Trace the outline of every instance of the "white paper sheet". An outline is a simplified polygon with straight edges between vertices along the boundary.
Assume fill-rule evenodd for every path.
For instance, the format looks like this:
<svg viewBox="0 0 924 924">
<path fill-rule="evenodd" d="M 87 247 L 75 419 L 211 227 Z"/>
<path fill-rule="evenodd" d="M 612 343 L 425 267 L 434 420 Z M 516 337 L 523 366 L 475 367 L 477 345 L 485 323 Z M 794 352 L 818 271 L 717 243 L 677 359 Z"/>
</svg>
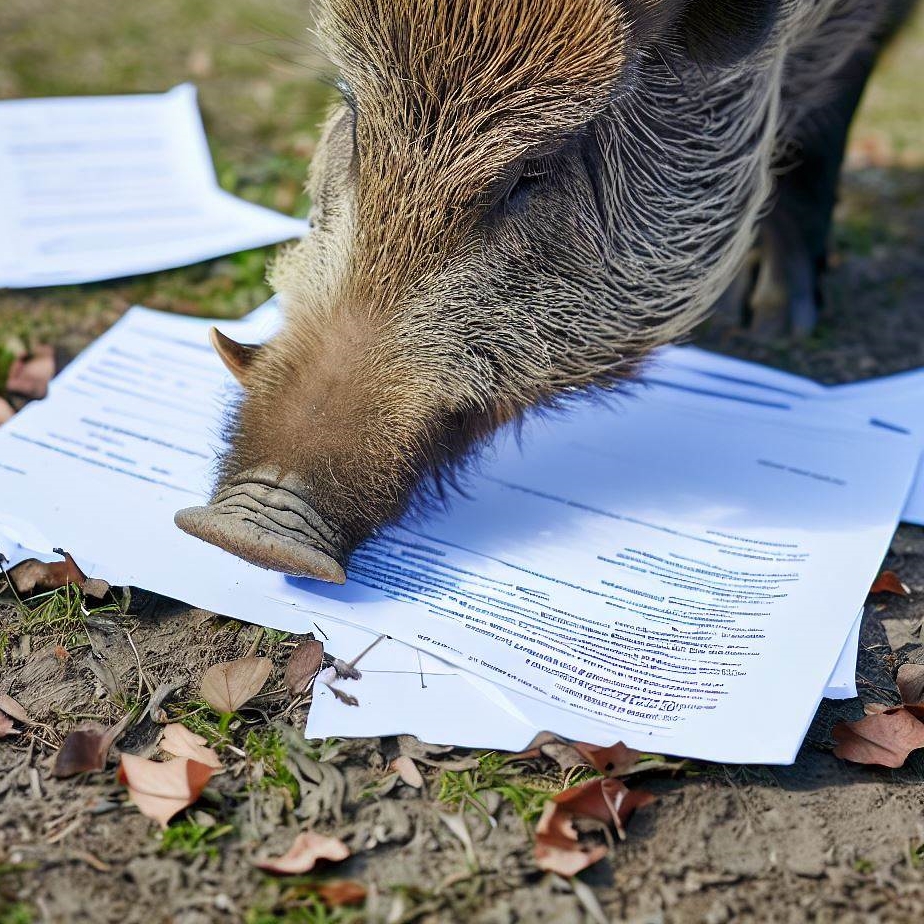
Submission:
<svg viewBox="0 0 924 924">
<path fill-rule="evenodd" d="M 924 452 L 924 369 L 881 378 L 832 387 L 827 390 L 826 398 L 841 408 L 845 408 L 908 430 Z M 924 526 L 924 462 L 923 460 L 902 514 L 903 521 Z"/>
<path fill-rule="evenodd" d="M 48 400 L 29 406 L 0 431 L 0 525 L 7 536 L 35 549 L 57 544 L 91 551 L 111 581 L 138 584 L 210 609 L 293 631 L 322 630 L 340 656 L 363 649 L 371 636 L 335 620 L 357 623 L 422 646 L 544 705 L 541 725 L 564 734 L 610 744 L 616 738 L 650 749 L 728 760 L 791 761 L 884 551 L 916 456 L 904 436 L 851 424 L 822 430 L 795 412 L 693 394 L 676 385 L 643 389 L 616 411 L 584 405 L 563 420 L 529 427 L 527 461 L 503 438 L 471 501 L 457 500 L 451 515 L 404 527 L 358 553 L 346 588 L 334 588 L 262 571 L 180 533 L 171 524 L 174 510 L 205 496 L 227 380 L 206 344 L 206 322 L 136 309 L 60 375 Z M 693 655 L 668 651 L 703 630 L 704 603 L 716 593 L 731 594 L 729 608 L 774 615 L 741 617 L 725 628 L 745 647 L 715 657 L 661 700 L 706 707 L 653 715 L 645 707 L 651 692 L 628 693 L 630 716 L 600 718 L 572 693 L 569 712 L 550 698 L 564 693 L 543 652 L 528 665 L 520 653 L 461 626 L 502 621 L 513 610 L 532 642 L 561 647 L 560 619 L 570 626 L 568 645 L 585 670 L 604 676 L 607 690 L 620 687 L 647 653 L 650 676 Z M 417 652 L 384 642 L 371 652 L 364 669 L 420 674 Z M 606 640 L 607 656 L 635 664 L 593 666 L 595 621 L 616 627 L 623 640 Z M 271 319 L 222 326 L 241 340 L 258 339 Z M 493 725 L 494 708 L 486 710 L 481 734 L 487 747 L 506 734 Z M 754 607 L 736 585 L 756 582 L 770 595 Z M 762 541 L 795 546 L 775 553 L 786 562 L 766 563 Z M 757 549 L 753 575 L 735 576 L 735 564 Z M 665 616 L 650 589 L 656 596 L 683 597 Z M 506 746 L 520 747 L 538 723 L 526 715 L 522 738 Z M 646 555 L 668 555 L 655 569 Z M 665 636 L 641 638 L 658 625 Z M 704 595 L 693 582 L 715 585 Z M 759 576 L 768 569 L 786 577 Z"/>
<path fill-rule="evenodd" d="M 824 401 L 835 402 L 839 412 L 908 431 L 918 443 L 924 454 L 924 370 L 915 370 L 890 376 L 836 386 L 824 386 L 810 379 L 694 347 L 664 347 L 651 363 L 649 375 L 673 377 L 685 372 L 702 378 L 713 388 L 718 382 L 730 390 L 739 390 L 751 397 L 758 398 L 762 392 L 767 400 L 791 404 L 817 398 L 817 412 L 823 416 L 830 413 L 830 406 L 825 407 Z M 902 521 L 924 526 L 924 456 L 902 512 Z"/>
<path fill-rule="evenodd" d="M 528 434 L 525 462 L 512 444 L 500 450 L 478 485 L 474 501 L 457 501 L 450 515 L 400 529 L 356 554 L 347 588 L 322 591 L 335 613 L 375 629 L 392 621 L 394 634 L 522 693 L 603 719 L 633 746 L 725 760 L 791 761 L 890 540 L 917 455 L 908 439 L 871 429 L 807 427 L 786 413 L 753 406 L 746 414 L 717 413 L 698 398 L 663 387 L 652 401 L 652 390 L 606 420 L 600 408 L 586 407 Z"/>
<path fill-rule="evenodd" d="M 308 224 L 230 196 L 218 186 L 196 104 L 195 87 L 185 84 L 161 94 L 0 101 L 0 287 L 27 287 L 88 282 L 171 268 L 304 235 Z"/>
</svg>

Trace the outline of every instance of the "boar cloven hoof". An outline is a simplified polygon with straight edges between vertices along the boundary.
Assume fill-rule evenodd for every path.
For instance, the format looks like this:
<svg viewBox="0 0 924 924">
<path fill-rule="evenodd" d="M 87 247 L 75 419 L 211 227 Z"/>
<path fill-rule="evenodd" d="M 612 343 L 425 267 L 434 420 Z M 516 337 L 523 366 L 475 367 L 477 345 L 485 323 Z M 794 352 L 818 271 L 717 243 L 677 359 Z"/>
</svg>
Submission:
<svg viewBox="0 0 924 924">
<path fill-rule="evenodd" d="M 343 564 L 337 560 L 345 557 L 335 534 L 296 490 L 298 486 L 291 475 L 281 480 L 258 472 L 239 476 L 234 483 L 221 486 L 207 506 L 185 508 L 175 514 L 175 524 L 186 533 L 223 549 L 258 566 L 295 576 L 303 576 L 340 584 L 346 580 Z"/>
</svg>

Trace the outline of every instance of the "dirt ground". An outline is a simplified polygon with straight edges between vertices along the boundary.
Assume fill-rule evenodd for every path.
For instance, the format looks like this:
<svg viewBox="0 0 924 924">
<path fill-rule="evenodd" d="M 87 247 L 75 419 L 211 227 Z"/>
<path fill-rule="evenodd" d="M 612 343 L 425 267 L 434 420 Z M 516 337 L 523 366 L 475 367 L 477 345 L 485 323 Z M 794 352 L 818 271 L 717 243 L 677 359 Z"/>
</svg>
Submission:
<svg viewBox="0 0 924 924">
<path fill-rule="evenodd" d="M 691 763 L 679 771 L 648 774 L 636 782 L 659 797 L 631 823 L 629 837 L 575 882 L 540 873 L 531 856 L 535 799 L 574 778 L 551 761 L 536 759 L 499 768 L 491 756 L 437 749 L 400 739 L 304 741 L 281 684 L 282 669 L 297 640 L 136 591 L 125 613 L 112 606 L 84 614 L 60 601 L 52 611 L 27 613 L 0 597 L 0 692 L 16 696 L 37 723 L 22 736 L 0 740 L 0 924 L 43 922 L 311 924 L 358 921 L 563 922 L 912 922 L 924 917 L 924 757 L 917 755 L 899 772 L 852 766 L 830 755 L 833 722 L 862 715 L 862 703 L 895 701 L 894 672 L 905 661 L 924 663 L 924 529 L 902 526 L 886 562 L 913 590 L 909 599 L 877 594 L 868 604 L 858 674 L 861 700 L 823 704 L 797 762 L 788 768 Z M 116 6 L 106 1 L 6 0 L 0 7 L 0 97 L 161 89 L 190 78 L 200 86 L 201 103 L 222 184 L 235 193 L 284 210 L 305 213 L 300 183 L 314 144 L 313 124 L 327 97 L 322 66 L 303 37 L 308 16 L 301 0 L 172 0 Z M 854 132 L 835 233 L 825 313 L 809 342 L 757 344 L 718 319 L 699 332 L 698 343 L 835 383 L 924 365 L 924 128 L 924 13 L 920 12 L 875 77 Z M 164 682 L 174 687 L 163 708 L 216 743 L 226 763 L 195 807 L 178 816 L 165 834 L 127 803 L 113 769 L 59 781 L 51 773 L 54 752 L 69 729 L 86 718 L 112 724 Z M 180 270 L 106 284 L 0 293 L 0 340 L 53 343 L 64 355 L 76 353 L 134 302 L 183 313 L 238 317 L 268 294 L 262 278 L 267 251 L 255 251 Z M 275 668 L 264 693 L 222 730 L 199 698 L 198 682 L 206 666 L 249 653 L 270 656 Z M 310 827 L 343 838 L 354 856 L 327 873 L 280 881 L 252 867 L 253 858 L 285 850 L 296 831 Z M 329 909 L 310 898 L 312 885 L 326 877 L 357 879 L 369 889 L 364 907 Z M 118 746 L 126 752 L 152 754 L 159 729 L 150 716 L 136 722 Z M 470 851 L 442 820 L 462 791 L 482 804 L 463 813 L 473 841 Z M 426 778 L 421 792 L 395 781 L 387 766 L 398 752 L 414 755 Z"/>
</svg>

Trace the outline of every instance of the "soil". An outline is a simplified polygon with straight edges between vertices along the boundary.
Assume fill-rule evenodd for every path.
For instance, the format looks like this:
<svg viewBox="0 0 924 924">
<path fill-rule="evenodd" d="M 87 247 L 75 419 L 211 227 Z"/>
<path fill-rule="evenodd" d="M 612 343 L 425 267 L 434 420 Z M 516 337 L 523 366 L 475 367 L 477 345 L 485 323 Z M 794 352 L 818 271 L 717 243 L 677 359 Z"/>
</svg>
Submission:
<svg viewBox="0 0 924 924">
<path fill-rule="evenodd" d="M 285 883 L 254 868 L 253 859 L 285 851 L 297 831 L 312 828 L 344 839 L 354 856 L 323 876 L 359 880 L 369 891 L 361 919 L 371 922 L 711 922 L 911 922 L 924 917 L 924 757 L 914 755 L 901 771 L 852 766 L 830 754 L 832 724 L 862 715 L 863 702 L 895 702 L 894 671 L 906 660 L 924 664 L 924 529 L 902 525 L 886 562 L 913 591 L 909 598 L 877 594 L 867 605 L 858 672 L 860 700 L 823 704 L 797 761 L 791 768 L 699 764 L 633 781 L 659 797 L 634 817 L 627 837 L 575 883 L 538 872 L 533 861 L 530 830 L 507 799 L 488 793 L 486 812 L 466 811 L 474 856 L 444 821 L 447 774 L 472 772 L 470 751 L 431 749 L 405 738 L 304 742 L 300 734 L 305 712 L 288 708 L 280 677 L 296 641 L 136 590 L 126 615 L 108 611 L 26 630 L 10 596 L 0 598 L 0 692 L 16 696 L 36 723 L 21 736 L 0 740 L 0 924 L 76 922 L 160 924 L 345 922 L 357 919 L 349 909 L 321 910 L 305 900 L 307 876 Z M 0 61 L 0 95 L 161 89 L 191 74 L 203 85 L 203 104 L 226 187 L 278 207 L 299 208 L 298 179 L 314 142 L 301 125 L 296 88 L 310 84 L 314 109 L 321 105 L 309 51 L 293 63 L 279 51 L 305 18 L 298 2 L 202 4 L 195 24 L 182 2 L 150 3 L 136 19 L 96 0 L 58 15 L 56 5 L 12 0 L 0 13 L 0 33 L 13 36 L 10 58 Z M 919 88 L 924 15 L 876 80 L 854 136 L 836 226 L 825 310 L 816 335 L 806 342 L 756 343 L 735 326 L 716 320 L 698 333 L 699 344 L 836 383 L 924 366 L 924 121 Z M 59 781 L 52 773 L 54 754 L 67 732 L 86 718 L 111 724 L 163 682 L 176 687 L 164 703 L 169 716 L 191 723 L 208 717 L 197 686 L 206 666 L 249 653 L 266 654 L 275 664 L 266 693 L 245 708 L 230 730 L 225 772 L 213 778 L 203 798 L 171 825 L 219 834 L 197 848 L 163 834 L 128 802 L 114 775 L 116 752 L 106 771 Z M 234 315 L 257 303 L 264 292 L 260 253 L 137 280 L 37 292 L 0 293 L 0 333 L 50 341 L 72 355 L 138 300 L 171 310 Z M 516 764 L 516 784 L 552 790 L 564 786 L 569 776 L 550 760 L 534 759 Z M 118 748 L 147 756 L 155 752 L 159 727 L 148 715 L 133 726 Z M 387 765 L 401 752 L 415 756 L 426 780 L 420 792 L 395 780 Z M 274 45 L 269 64 L 240 53 L 255 29 Z M 102 39 L 117 43 L 110 62 L 100 51 Z M 272 740 L 276 758 L 252 744 Z M 278 123 L 264 124 L 267 110 L 280 112 Z M 132 52 L 141 35 L 151 47 Z"/>
</svg>

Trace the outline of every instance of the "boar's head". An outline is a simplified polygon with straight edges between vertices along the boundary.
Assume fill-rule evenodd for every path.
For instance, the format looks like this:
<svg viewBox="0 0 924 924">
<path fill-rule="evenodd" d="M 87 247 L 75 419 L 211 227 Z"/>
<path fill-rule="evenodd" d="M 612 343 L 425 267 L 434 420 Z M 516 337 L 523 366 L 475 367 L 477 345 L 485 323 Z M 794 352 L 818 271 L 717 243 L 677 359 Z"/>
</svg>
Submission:
<svg viewBox="0 0 924 924">
<path fill-rule="evenodd" d="M 405 509 L 505 421 L 589 386 L 608 385 L 628 375 L 649 349 L 687 330 L 722 286 L 715 264 L 747 243 L 703 241 L 696 224 L 714 217 L 690 206 L 691 190 L 710 188 L 696 163 L 677 167 L 675 146 L 690 140 L 683 126 L 651 108 L 674 92 L 659 38 L 672 50 L 682 34 L 697 40 L 706 57 L 728 57 L 728 45 L 715 40 L 719 28 L 756 37 L 761 30 L 730 0 L 470 0 L 321 0 L 320 32 L 340 72 L 343 102 L 332 110 L 311 168 L 312 231 L 278 259 L 271 280 L 283 299 L 285 321 L 279 334 L 262 347 L 239 345 L 214 332 L 212 341 L 245 390 L 229 421 L 229 444 L 210 505 L 178 512 L 179 527 L 263 567 L 340 582 L 352 548 Z M 736 208 L 756 210 L 760 183 L 723 180 L 737 153 L 724 151 L 709 200 L 725 197 Z M 645 68 L 658 68 L 654 99 L 644 101 Z M 713 28 L 696 16 L 699 6 L 722 12 Z M 719 142 L 703 144 L 700 160 L 712 158 Z"/>
</svg>

